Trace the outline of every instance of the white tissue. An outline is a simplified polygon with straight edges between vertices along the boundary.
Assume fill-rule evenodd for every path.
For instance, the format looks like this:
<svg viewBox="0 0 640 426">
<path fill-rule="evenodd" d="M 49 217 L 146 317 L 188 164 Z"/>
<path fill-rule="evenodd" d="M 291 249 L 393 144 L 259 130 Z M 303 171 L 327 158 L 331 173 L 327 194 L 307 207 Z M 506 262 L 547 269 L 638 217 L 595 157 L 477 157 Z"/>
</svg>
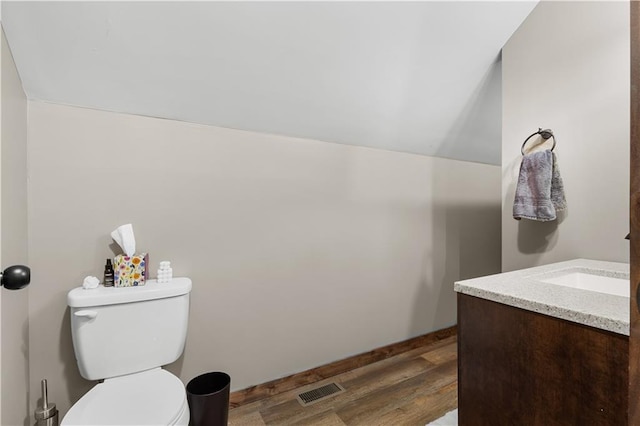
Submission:
<svg viewBox="0 0 640 426">
<path fill-rule="evenodd" d="M 98 278 L 93 276 L 88 276 L 84 278 L 82 286 L 85 289 L 93 289 L 97 288 L 100 282 Z"/>
<path fill-rule="evenodd" d="M 122 249 L 127 256 L 132 256 L 135 254 L 135 250 L 136 246 L 134 232 L 131 224 L 127 224 L 118 227 L 118 228 L 110 233 L 112 237 L 118 244 Z"/>
</svg>

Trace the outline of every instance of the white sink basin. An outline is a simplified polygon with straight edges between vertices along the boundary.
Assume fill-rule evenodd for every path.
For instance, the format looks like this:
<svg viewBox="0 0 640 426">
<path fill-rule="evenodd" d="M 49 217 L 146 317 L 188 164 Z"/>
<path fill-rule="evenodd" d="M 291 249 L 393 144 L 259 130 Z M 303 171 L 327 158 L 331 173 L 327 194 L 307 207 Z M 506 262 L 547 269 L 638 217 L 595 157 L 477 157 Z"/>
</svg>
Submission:
<svg viewBox="0 0 640 426">
<path fill-rule="evenodd" d="M 629 297 L 630 292 L 629 279 L 600 275 L 595 271 L 582 270 L 576 271 L 569 270 L 565 272 L 560 271 L 552 277 L 544 278 L 540 278 L 539 281 L 573 288 L 619 296 Z"/>
</svg>

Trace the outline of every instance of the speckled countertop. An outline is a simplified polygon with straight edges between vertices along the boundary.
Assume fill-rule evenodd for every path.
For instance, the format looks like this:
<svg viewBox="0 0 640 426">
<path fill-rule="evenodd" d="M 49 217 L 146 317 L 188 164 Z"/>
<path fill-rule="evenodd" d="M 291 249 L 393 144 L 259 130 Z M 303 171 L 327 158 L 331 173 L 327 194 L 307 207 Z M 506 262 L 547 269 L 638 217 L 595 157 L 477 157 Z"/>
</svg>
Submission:
<svg viewBox="0 0 640 426">
<path fill-rule="evenodd" d="M 558 275 L 567 270 L 577 268 L 601 275 L 616 278 L 629 278 L 629 264 L 579 259 L 552 264 L 455 282 L 454 291 L 461 293 L 540 313 L 578 323 L 610 331 L 628 336 L 630 316 L 629 297 L 617 296 L 597 292 L 582 290 L 543 282 L 539 280 Z"/>
</svg>

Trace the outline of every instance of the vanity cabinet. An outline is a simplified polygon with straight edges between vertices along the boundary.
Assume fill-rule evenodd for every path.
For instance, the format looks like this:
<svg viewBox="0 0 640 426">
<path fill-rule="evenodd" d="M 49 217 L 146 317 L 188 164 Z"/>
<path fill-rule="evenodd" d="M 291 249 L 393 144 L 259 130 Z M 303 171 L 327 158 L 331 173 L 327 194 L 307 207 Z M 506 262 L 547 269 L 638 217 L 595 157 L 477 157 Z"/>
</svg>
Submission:
<svg viewBox="0 0 640 426">
<path fill-rule="evenodd" d="M 560 425 L 627 425 L 628 396 L 629 336 L 458 292 L 458 368 L 459 426 L 537 425 L 543 426 Z"/>
</svg>

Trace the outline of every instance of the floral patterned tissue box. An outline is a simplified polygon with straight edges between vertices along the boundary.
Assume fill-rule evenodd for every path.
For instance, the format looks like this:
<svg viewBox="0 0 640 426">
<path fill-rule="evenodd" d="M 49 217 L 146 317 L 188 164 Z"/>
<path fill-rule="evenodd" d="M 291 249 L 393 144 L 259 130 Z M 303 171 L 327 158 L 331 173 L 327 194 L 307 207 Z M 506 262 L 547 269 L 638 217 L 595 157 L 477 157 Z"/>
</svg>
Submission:
<svg viewBox="0 0 640 426">
<path fill-rule="evenodd" d="M 143 253 L 141 254 L 132 256 L 120 255 L 116 256 L 114 260 L 114 287 L 127 287 L 144 285 L 147 277 L 148 253 Z"/>
</svg>

